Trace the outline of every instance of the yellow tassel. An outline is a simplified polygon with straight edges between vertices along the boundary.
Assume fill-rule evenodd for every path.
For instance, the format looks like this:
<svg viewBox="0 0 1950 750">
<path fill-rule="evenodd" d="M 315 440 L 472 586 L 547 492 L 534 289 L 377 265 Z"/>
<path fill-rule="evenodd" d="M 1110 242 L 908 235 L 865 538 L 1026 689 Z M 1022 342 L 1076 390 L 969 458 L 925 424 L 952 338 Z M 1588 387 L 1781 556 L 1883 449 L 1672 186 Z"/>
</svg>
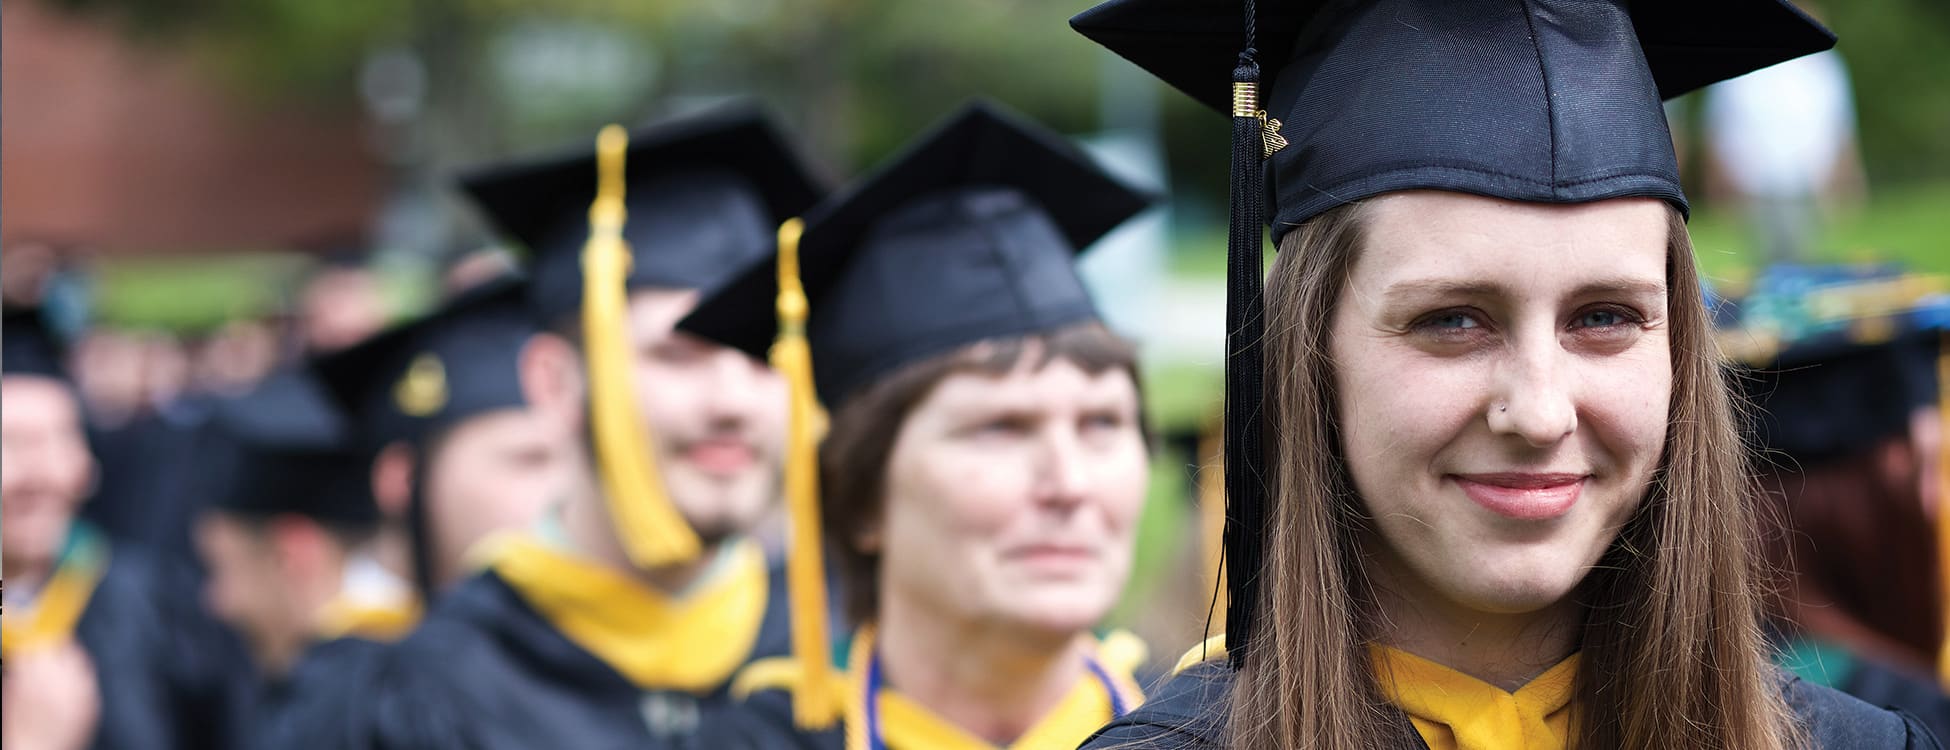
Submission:
<svg viewBox="0 0 1950 750">
<path fill-rule="evenodd" d="M 832 683 L 820 517 L 817 449 L 824 430 L 824 420 L 815 390 L 809 346 L 804 332 L 809 306 L 799 274 L 798 245 L 803 229 L 802 221 L 796 218 L 785 221 L 778 231 L 778 294 L 776 305 L 780 331 L 770 352 L 771 365 L 787 380 L 790 396 L 789 430 L 785 463 L 785 492 L 791 532 L 787 572 L 790 601 L 793 650 L 803 677 L 794 696 L 795 725 L 804 730 L 828 729 L 838 717 L 839 704 L 828 688 Z"/>
<path fill-rule="evenodd" d="M 581 255 L 584 278 L 583 324 L 586 344 L 591 426 L 598 468 L 611 519 L 625 552 L 636 566 L 645 570 L 693 561 L 699 556 L 702 546 L 694 531 L 670 503 L 651 448 L 652 440 L 634 398 L 630 340 L 625 327 L 627 310 L 626 283 L 633 257 L 622 233 L 626 215 L 624 203 L 624 160 L 628 138 L 621 126 L 608 125 L 597 135 L 598 193 L 590 209 L 590 235 Z"/>
</svg>

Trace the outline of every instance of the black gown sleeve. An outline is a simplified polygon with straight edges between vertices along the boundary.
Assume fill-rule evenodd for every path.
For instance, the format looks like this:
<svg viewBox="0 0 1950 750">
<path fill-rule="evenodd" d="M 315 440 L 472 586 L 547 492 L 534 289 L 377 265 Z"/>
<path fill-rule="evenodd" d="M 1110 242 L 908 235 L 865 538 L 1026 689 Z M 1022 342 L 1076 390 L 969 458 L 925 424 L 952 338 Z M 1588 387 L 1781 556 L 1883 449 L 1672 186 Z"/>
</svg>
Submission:
<svg viewBox="0 0 1950 750">
<path fill-rule="evenodd" d="M 1210 750 L 1223 747 L 1222 738 L 1234 673 L 1223 662 L 1211 661 L 1188 668 L 1157 687 L 1142 706 L 1114 720 L 1097 732 L 1082 745 L 1083 750 L 1109 750 L 1113 748 L 1142 748 L 1148 750 Z"/>
<path fill-rule="evenodd" d="M 734 702 L 718 717 L 705 726 L 699 736 L 697 746 L 730 750 L 843 750 L 845 745 L 843 723 L 837 723 L 833 728 L 818 732 L 804 732 L 794 725 L 790 692 L 782 689 L 760 690 L 741 701 Z"/>
<path fill-rule="evenodd" d="M 1941 750 L 1941 745 L 1926 727 L 1908 712 L 1875 707 L 1841 691 L 1792 678 L 1784 689 L 1789 705 L 1811 736 L 1813 747 L 1823 750 Z"/>
</svg>

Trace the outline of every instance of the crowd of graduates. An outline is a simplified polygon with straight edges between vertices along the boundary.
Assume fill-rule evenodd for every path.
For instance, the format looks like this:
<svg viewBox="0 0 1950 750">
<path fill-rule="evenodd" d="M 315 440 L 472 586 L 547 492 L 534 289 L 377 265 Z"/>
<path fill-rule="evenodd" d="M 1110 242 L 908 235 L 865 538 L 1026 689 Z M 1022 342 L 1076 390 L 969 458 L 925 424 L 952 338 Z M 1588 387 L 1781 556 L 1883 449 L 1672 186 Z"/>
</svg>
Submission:
<svg viewBox="0 0 1950 750">
<path fill-rule="evenodd" d="M 726 103 L 462 172 L 451 183 L 522 259 L 511 268 L 455 269 L 451 294 L 418 318 L 380 327 L 356 266 L 321 266 L 293 331 L 310 332 L 276 368 L 130 416 L 91 397 L 103 376 L 33 282 L 7 285 L 0 434 L 4 543 L 4 740 L 10 748 L 688 748 L 1455 747 L 1930 747 L 1950 731 L 1943 385 L 1950 380 L 1950 280 L 1889 266 L 1774 265 L 1737 290 L 1697 282 L 1660 99 L 1832 44 L 1825 30 L 1776 0 L 1712 4 L 1751 32 L 1709 55 L 1670 41 L 1680 19 L 1548 2 L 1465 12 L 1431 0 L 1386 0 L 1300 14 L 1272 8 L 1239 39 L 1238 10 L 1159 0 L 1112 0 L 1075 20 L 1086 35 L 1235 118 L 1235 226 L 1228 356 L 1223 491 L 1201 495 L 1226 550 L 1207 643 L 1150 644 L 1105 623 L 1129 581 L 1154 453 L 1136 350 L 1144 334 L 1108 328 L 1076 270 L 1081 252 L 1162 197 L 1115 177 L 1058 132 L 977 98 L 862 175 L 827 185 L 760 101 Z M 1574 286 L 1570 323 L 1530 337 L 1532 306 L 1556 284 Z M 1509 67 L 1589 83 L 1586 102 L 1503 72 Z M 1282 251 L 1261 292 L 1262 222 Z M 1447 465 L 1465 458 L 1532 468 L 1473 474 Z M 1519 104 L 1550 113 L 1541 129 L 1509 124 Z M 1266 76 L 1262 110 L 1231 93 Z M 1574 460 L 1595 464 L 1577 477 L 1534 468 Z M 1443 489 L 1416 484 L 1434 463 Z"/>
</svg>

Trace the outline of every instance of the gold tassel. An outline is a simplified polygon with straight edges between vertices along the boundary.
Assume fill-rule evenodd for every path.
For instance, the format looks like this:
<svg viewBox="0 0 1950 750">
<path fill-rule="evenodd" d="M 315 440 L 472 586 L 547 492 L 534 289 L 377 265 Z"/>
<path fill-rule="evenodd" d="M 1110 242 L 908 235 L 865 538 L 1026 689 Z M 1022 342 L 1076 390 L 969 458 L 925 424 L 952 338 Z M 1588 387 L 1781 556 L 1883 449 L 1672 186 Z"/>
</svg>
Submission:
<svg viewBox="0 0 1950 750">
<path fill-rule="evenodd" d="M 590 208 L 590 235 L 581 255 L 584 278 L 583 318 L 589 386 L 589 412 L 598 468 L 611 519 L 625 552 L 638 568 L 650 569 L 688 562 L 698 558 L 702 546 L 694 531 L 670 503 L 652 451 L 652 438 L 634 399 L 630 340 L 625 327 L 627 310 L 626 283 L 633 257 L 622 233 L 626 218 L 624 164 L 628 135 L 619 125 L 604 127 L 597 137 L 598 192 Z"/>
<path fill-rule="evenodd" d="M 785 462 L 785 490 L 791 537 L 787 566 L 793 649 L 802 677 L 794 698 L 795 725 L 802 730 L 828 729 L 838 717 L 839 704 L 829 690 L 832 681 L 821 532 L 817 449 L 825 426 L 814 384 L 811 357 L 804 327 L 810 310 L 799 273 L 798 246 L 804 223 L 795 217 L 783 223 L 778 231 L 778 293 L 776 305 L 780 331 L 770 352 L 771 364 L 787 381 L 791 403 Z"/>
</svg>

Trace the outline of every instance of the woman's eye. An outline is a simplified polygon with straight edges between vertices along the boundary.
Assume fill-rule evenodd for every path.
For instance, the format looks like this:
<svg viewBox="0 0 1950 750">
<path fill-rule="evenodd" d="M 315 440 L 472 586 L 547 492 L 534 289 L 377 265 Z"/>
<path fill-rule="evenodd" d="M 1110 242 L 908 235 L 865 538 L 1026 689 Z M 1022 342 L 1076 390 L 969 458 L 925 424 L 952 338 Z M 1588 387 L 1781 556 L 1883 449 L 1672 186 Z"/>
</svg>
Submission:
<svg viewBox="0 0 1950 750">
<path fill-rule="evenodd" d="M 1636 318 L 1624 310 L 1613 308 L 1598 308 L 1582 312 L 1574 320 L 1573 328 L 1603 328 L 1624 325 L 1637 322 Z"/>
<path fill-rule="evenodd" d="M 1026 432 L 1030 429 L 1027 420 L 1019 418 L 1008 417 L 995 419 L 978 424 L 975 433 L 985 435 L 1012 435 Z"/>
<path fill-rule="evenodd" d="M 1484 327 L 1479 317 L 1467 310 L 1449 310 L 1430 314 L 1419 320 L 1413 327 L 1420 329 L 1430 330 L 1440 334 L 1454 334 Z"/>
</svg>

